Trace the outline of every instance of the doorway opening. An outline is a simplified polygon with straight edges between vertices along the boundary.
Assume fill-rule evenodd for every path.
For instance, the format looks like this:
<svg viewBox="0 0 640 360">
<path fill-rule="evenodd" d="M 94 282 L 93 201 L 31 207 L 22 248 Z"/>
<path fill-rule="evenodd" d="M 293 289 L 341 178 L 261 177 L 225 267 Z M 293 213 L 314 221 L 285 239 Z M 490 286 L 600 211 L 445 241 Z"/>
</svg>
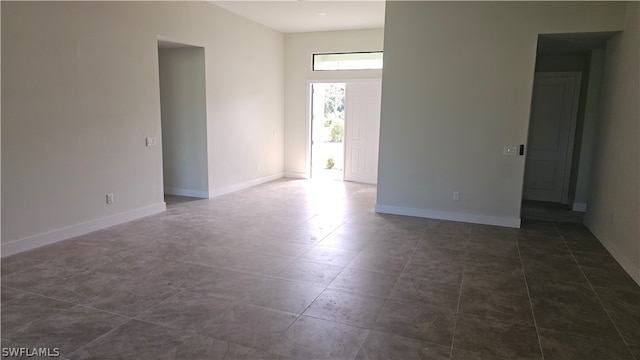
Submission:
<svg viewBox="0 0 640 360">
<path fill-rule="evenodd" d="M 311 88 L 312 99 L 311 106 L 311 179 L 334 180 L 344 180 L 344 156 L 346 89 L 346 83 L 312 83 Z"/>
<path fill-rule="evenodd" d="M 347 80 L 343 82 L 320 82 L 310 83 L 311 98 L 310 125 L 310 163 L 309 170 L 311 179 L 325 179 L 351 181 L 372 184 L 377 183 L 381 96 L 382 83 L 380 79 L 368 79 L 366 80 Z"/>
<path fill-rule="evenodd" d="M 616 32 L 600 32 L 596 33 L 553 34 L 539 35 L 526 156 L 521 215 L 522 219 L 581 222 L 587 207 L 591 164 L 593 156 L 597 120 L 599 91 L 601 86 L 606 41 Z"/>
<path fill-rule="evenodd" d="M 177 201 L 176 197 L 208 198 L 208 174 L 206 116 L 205 52 L 203 47 L 158 40 L 158 55 L 161 115 L 163 174 L 165 201 L 173 202 Z"/>
</svg>

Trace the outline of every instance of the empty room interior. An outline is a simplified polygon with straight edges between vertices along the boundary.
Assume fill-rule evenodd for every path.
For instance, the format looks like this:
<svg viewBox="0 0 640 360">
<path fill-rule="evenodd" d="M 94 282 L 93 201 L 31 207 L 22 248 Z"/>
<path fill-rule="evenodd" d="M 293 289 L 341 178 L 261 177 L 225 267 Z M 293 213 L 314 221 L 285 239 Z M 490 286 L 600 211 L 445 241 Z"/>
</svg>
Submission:
<svg viewBox="0 0 640 360">
<path fill-rule="evenodd" d="M 438 359 L 460 360 L 553 359 L 640 359 L 640 2 L 341 1 L 51 1 L 1 1 L 1 324 L 2 358 L 123 359 Z"/>
</svg>

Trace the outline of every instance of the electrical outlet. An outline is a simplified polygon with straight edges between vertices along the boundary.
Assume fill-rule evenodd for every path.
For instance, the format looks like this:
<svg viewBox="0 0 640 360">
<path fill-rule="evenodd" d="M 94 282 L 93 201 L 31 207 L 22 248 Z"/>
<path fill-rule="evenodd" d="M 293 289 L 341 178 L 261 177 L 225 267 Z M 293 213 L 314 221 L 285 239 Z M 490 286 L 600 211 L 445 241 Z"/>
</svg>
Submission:
<svg viewBox="0 0 640 360">
<path fill-rule="evenodd" d="M 146 146 L 155 146 L 156 144 L 156 142 L 155 138 L 151 137 L 147 137 L 146 140 Z"/>
<path fill-rule="evenodd" d="M 454 201 L 459 201 L 460 197 L 460 193 L 458 192 L 453 192 L 453 196 L 452 197 Z"/>
<path fill-rule="evenodd" d="M 109 204 L 113 204 L 114 202 L 114 195 L 113 193 L 110 193 L 106 194 L 106 203 Z"/>
<path fill-rule="evenodd" d="M 505 146 L 503 149 L 503 155 L 512 156 L 514 156 L 518 154 L 518 147 L 516 146 Z"/>
</svg>

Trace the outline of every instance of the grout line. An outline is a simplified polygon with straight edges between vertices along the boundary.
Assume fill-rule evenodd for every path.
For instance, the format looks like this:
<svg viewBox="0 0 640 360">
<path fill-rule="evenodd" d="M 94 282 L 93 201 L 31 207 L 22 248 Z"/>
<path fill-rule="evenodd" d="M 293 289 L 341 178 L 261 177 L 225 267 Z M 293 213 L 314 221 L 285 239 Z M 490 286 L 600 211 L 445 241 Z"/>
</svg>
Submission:
<svg viewBox="0 0 640 360">
<path fill-rule="evenodd" d="M 614 321 L 610 313 L 606 307 L 603 302 L 595 288 L 583 270 L 582 267 L 575 256 L 573 251 L 568 245 L 563 234 L 557 229 L 555 222 L 552 222 L 554 226 L 560 235 L 561 238 L 568 250 L 572 258 L 578 267 L 590 288 L 592 290 L 601 306 L 607 315 L 608 318 L 613 325 L 626 347 L 633 359 L 638 360 L 635 356 L 630 347 L 617 325 Z"/>
<path fill-rule="evenodd" d="M 464 275 L 466 266 L 463 266 L 462 276 L 460 285 L 459 292 L 458 300 L 456 309 L 454 325 L 453 330 L 450 353 L 450 359 L 453 359 L 453 353 L 455 340 L 455 336 L 457 328 L 457 324 L 459 316 L 460 306 L 461 301 L 462 291 L 464 280 Z"/>
<path fill-rule="evenodd" d="M 451 336 L 451 348 L 449 352 L 449 358 L 453 360 L 453 346 L 456 340 L 456 331 L 458 327 L 458 318 L 460 311 L 460 303 L 462 300 L 462 287 L 464 283 L 464 273 L 467 265 L 462 265 L 462 277 L 460 280 L 460 288 L 458 291 L 458 303 L 456 306 L 456 318 L 453 323 L 453 336 Z M 467 235 L 467 243 L 471 237 L 471 228 L 473 225 L 469 228 L 469 232 Z M 466 253 L 465 256 L 466 259 Z"/>
<path fill-rule="evenodd" d="M 534 326 L 542 358 L 544 360 L 544 352 L 542 347 L 541 340 L 538 327 L 532 300 L 528 284 L 526 272 L 524 268 L 524 264 L 523 263 L 518 240 L 516 240 L 516 245 L 518 252 L 519 257 L 522 268 L 523 277 L 525 281 L 525 286 L 531 310 L 533 321 Z"/>
</svg>

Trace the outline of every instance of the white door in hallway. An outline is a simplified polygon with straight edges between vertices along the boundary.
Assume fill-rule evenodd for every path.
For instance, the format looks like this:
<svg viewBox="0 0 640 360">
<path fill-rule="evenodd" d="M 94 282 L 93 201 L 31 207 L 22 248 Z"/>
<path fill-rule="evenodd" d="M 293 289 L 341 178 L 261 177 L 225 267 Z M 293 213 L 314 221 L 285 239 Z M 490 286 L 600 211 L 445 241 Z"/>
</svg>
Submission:
<svg viewBox="0 0 640 360">
<path fill-rule="evenodd" d="M 564 72 L 562 73 L 537 73 L 534 82 L 527 154 L 526 160 L 523 199 L 531 200 L 567 203 L 570 173 L 580 88 L 580 72 Z"/>
<path fill-rule="evenodd" d="M 373 184 L 377 183 L 379 137 L 380 129 L 381 85 L 381 81 L 369 81 L 367 82 L 350 82 L 346 85 L 345 128 L 345 165 L 344 180 Z"/>
</svg>

